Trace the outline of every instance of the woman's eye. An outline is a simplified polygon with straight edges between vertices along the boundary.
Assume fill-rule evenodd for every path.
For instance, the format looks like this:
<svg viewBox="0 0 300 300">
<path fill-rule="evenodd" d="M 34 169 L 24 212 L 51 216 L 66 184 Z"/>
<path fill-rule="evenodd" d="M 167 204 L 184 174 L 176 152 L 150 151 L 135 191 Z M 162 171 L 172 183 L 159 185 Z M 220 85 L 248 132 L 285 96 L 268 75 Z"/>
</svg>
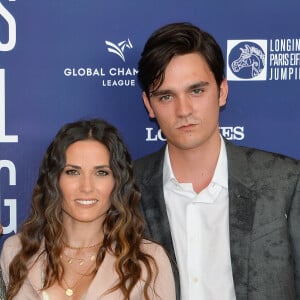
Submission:
<svg viewBox="0 0 300 300">
<path fill-rule="evenodd" d="M 79 174 L 78 170 L 70 169 L 68 170 L 67 170 L 64 172 L 68 175 L 74 176 Z"/>
<path fill-rule="evenodd" d="M 109 172 L 105 170 L 99 170 L 95 173 L 99 176 L 105 176 L 109 175 Z"/>
</svg>

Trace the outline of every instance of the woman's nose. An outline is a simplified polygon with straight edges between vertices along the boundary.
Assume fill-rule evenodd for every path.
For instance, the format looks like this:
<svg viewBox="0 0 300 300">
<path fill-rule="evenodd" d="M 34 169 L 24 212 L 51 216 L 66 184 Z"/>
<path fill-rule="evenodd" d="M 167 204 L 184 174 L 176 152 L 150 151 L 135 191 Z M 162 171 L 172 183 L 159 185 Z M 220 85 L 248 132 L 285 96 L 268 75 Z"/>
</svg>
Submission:
<svg viewBox="0 0 300 300">
<path fill-rule="evenodd" d="M 81 190 L 85 192 L 90 192 L 93 188 L 93 186 L 91 178 L 88 176 L 83 176 L 81 180 Z"/>
</svg>

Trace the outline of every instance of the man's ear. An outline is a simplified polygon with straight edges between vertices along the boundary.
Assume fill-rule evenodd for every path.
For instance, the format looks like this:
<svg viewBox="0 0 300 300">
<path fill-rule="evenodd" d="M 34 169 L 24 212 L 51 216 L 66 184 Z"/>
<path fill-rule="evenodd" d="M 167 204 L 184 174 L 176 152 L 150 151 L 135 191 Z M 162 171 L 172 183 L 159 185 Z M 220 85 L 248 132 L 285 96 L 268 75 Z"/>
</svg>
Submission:
<svg viewBox="0 0 300 300">
<path fill-rule="evenodd" d="M 221 81 L 220 89 L 219 102 L 219 106 L 222 107 L 226 105 L 227 98 L 228 94 L 228 84 L 227 79 L 224 78 L 222 82 Z"/>
<path fill-rule="evenodd" d="M 142 94 L 142 95 L 144 103 L 145 106 L 148 112 L 150 118 L 155 118 L 155 115 L 150 103 L 150 100 L 144 91 Z"/>
</svg>

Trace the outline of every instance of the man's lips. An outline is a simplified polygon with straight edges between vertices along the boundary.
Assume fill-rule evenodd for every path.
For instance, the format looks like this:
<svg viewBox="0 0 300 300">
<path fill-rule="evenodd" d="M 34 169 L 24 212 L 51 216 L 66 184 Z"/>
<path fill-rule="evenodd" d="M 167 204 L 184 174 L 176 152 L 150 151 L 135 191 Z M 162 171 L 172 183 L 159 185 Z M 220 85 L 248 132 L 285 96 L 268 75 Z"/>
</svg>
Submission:
<svg viewBox="0 0 300 300">
<path fill-rule="evenodd" d="M 176 129 L 181 129 L 185 130 L 186 129 L 190 129 L 197 125 L 196 123 L 190 123 L 186 124 L 181 124 L 176 126 Z"/>
</svg>

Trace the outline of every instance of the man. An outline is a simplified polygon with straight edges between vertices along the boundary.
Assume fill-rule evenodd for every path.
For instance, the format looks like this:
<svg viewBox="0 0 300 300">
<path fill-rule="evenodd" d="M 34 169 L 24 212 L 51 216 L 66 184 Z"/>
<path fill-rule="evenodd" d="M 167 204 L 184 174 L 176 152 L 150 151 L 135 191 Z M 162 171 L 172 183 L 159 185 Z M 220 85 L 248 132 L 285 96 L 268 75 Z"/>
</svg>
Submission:
<svg viewBox="0 0 300 300">
<path fill-rule="evenodd" d="M 224 61 L 220 47 L 211 35 L 188 23 L 177 23 L 164 26 L 153 33 L 146 43 L 139 62 L 139 81 L 143 90 L 143 99 L 150 117 L 156 119 L 167 140 L 166 145 L 159 151 L 135 161 L 135 175 L 142 194 L 141 208 L 146 220 L 148 235 L 166 248 L 173 263 L 178 299 L 188 300 L 291 300 L 300 299 L 300 199 L 299 162 L 281 155 L 234 145 L 220 136 L 219 127 L 219 109 L 226 104 L 228 85 L 224 75 Z"/>
</svg>

